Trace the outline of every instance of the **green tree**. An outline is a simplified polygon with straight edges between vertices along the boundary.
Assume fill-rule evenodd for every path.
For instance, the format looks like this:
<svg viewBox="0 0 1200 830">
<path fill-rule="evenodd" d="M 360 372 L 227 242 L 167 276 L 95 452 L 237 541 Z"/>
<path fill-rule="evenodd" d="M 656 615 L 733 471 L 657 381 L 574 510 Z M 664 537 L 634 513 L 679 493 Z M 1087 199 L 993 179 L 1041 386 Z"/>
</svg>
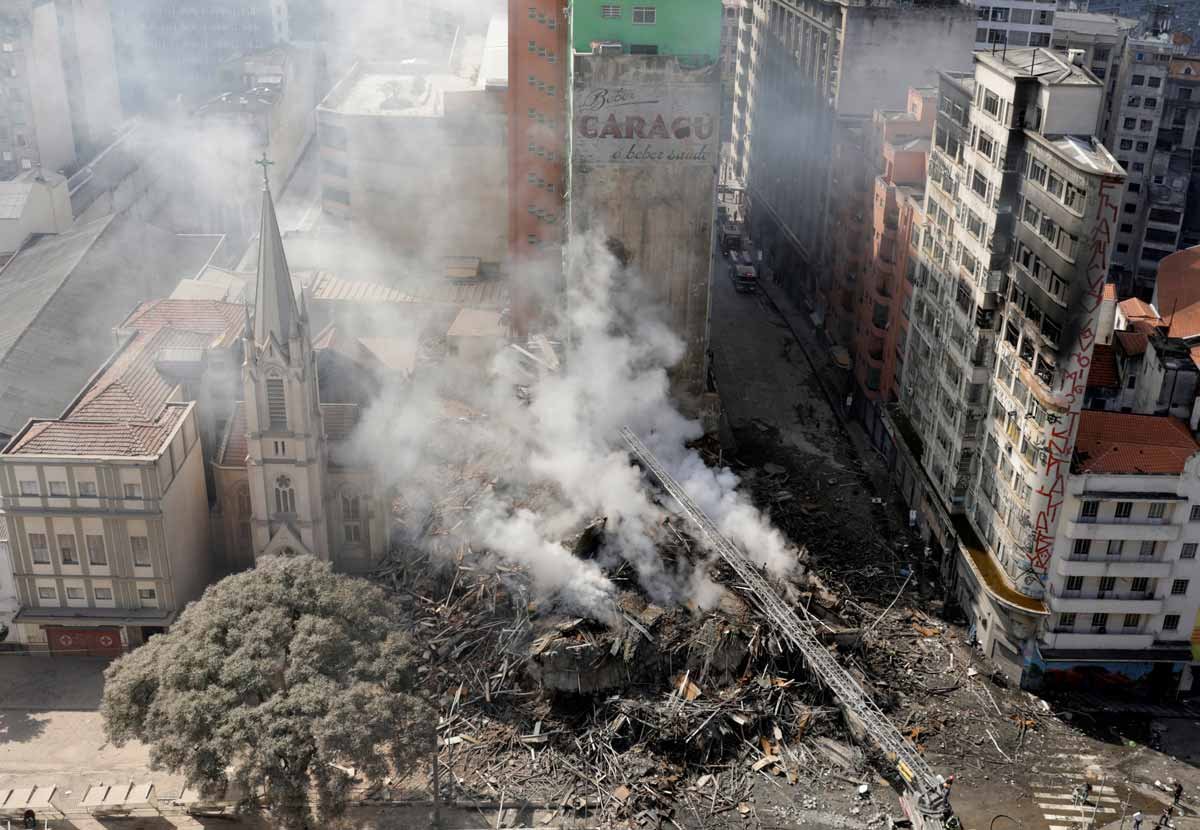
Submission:
<svg viewBox="0 0 1200 830">
<path fill-rule="evenodd" d="M 328 565 L 308 556 L 264 557 L 255 569 L 227 577 L 186 608 L 169 631 L 114 662 L 108 669 L 101 709 L 108 738 L 118 745 L 134 738 L 149 745 L 154 764 L 184 775 L 192 786 L 219 788 L 234 782 L 256 796 L 287 827 L 306 827 L 314 814 L 321 819 L 343 811 L 349 777 L 338 767 L 353 767 L 372 780 L 407 771 L 432 750 L 434 716 L 417 687 L 410 640 L 402 630 L 393 604 L 379 587 L 360 579 L 334 574 Z"/>
</svg>

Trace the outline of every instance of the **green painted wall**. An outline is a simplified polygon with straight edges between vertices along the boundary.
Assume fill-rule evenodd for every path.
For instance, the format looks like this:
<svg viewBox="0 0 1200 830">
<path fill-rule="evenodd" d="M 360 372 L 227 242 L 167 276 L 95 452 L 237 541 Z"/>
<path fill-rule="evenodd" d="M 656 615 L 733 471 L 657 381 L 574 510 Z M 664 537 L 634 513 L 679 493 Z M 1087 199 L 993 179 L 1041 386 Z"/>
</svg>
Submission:
<svg viewBox="0 0 1200 830">
<path fill-rule="evenodd" d="M 584 0 L 571 0 L 573 49 L 578 52 L 590 52 L 592 40 L 622 41 L 628 54 L 631 44 L 658 46 L 658 55 L 704 55 L 715 61 L 719 58 L 723 10 L 721 0 Z M 634 24 L 634 6 L 655 8 L 655 24 Z M 603 6 L 619 6 L 620 18 L 604 18 L 601 11 Z"/>
</svg>

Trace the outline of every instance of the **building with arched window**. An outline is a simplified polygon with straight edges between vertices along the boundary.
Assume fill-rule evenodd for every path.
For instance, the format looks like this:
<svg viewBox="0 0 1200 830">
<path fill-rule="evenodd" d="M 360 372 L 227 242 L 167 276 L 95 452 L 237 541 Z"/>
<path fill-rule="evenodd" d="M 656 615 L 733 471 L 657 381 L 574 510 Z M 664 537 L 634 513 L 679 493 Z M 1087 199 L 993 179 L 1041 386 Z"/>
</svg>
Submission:
<svg viewBox="0 0 1200 830">
<path fill-rule="evenodd" d="M 298 298 L 287 264 L 270 193 L 264 190 L 255 304 L 243 334 L 242 399 L 235 406 L 212 462 L 218 497 L 214 509 L 223 532 L 217 542 L 227 571 L 249 567 L 262 555 L 288 549 L 331 561 L 342 571 L 370 570 L 386 552 L 388 503 L 365 466 L 356 466 L 345 449 L 373 384 L 357 382 L 379 370 L 364 353 L 346 347 L 334 325 L 313 336 L 303 294 Z"/>
</svg>

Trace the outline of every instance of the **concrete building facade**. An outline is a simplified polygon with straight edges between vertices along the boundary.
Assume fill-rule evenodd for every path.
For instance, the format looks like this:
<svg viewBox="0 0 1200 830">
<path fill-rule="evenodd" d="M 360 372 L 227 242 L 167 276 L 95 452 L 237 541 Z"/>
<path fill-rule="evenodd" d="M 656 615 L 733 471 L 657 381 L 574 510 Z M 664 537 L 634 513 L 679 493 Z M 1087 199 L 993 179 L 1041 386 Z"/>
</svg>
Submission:
<svg viewBox="0 0 1200 830">
<path fill-rule="evenodd" d="M 480 71 L 482 54 L 473 62 L 451 54 L 449 64 L 432 64 L 417 60 L 391 63 L 360 63 L 330 91 L 317 110 L 321 176 L 321 205 L 327 215 L 339 219 L 350 234 L 361 234 L 375 245 L 410 258 L 434 260 L 443 257 L 464 256 L 497 263 L 504 261 L 509 250 L 509 234 L 507 62 L 484 63 L 496 74 L 489 76 Z M 530 208 L 555 222 L 552 201 Z M 493 24 L 504 30 L 507 21 L 500 17 Z"/>
<path fill-rule="evenodd" d="M 1055 27 L 1056 11 L 1056 0 L 988 0 L 976 4 L 977 16 L 975 43 L 977 49 L 984 50 L 1013 47 L 1050 47 Z"/>
<path fill-rule="evenodd" d="M 123 118 L 117 74 L 111 15 L 111 0 L 55 0 L 64 75 L 75 141 L 76 154 L 80 159 L 88 160 L 113 141 Z"/>
<path fill-rule="evenodd" d="M 652 6 L 634 6 L 628 19 L 605 18 L 607 6 L 590 2 L 573 6 L 571 40 L 576 50 L 572 61 L 568 185 L 569 235 L 601 234 L 619 261 L 639 273 L 653 300 L 664 305 L 671 328 L 685 343 L 685 355 L 672 372 L 673 393 L 687 412 L 698 414 L 707 388 L 707 328 L 720 139 L 721 85 L 719 56 L 722 6 L 719 0 L 707 0 L 701 5 L 677 0 Z"/>
<path fill-rule="evenodd" d="M 732 134 L 735 177 L 745 178 L 751 234 L 762 247 L 764 259 L 791 298 L 810 307 L 834 344 L 853 349 L 857 284 L 835 282 L 836 263 L 829 245 L 832 218 L 857 209 L 841 206 L 841 200 L 866 203 L 874 173 L 844 159 L 840 147 L 858 144 L 856 135 L 876 111 L 900 109 L 910 87 L 935 85 L 939 68 L 970 67 L 977 12 L 971 7 L 952 2 L 862 3 L 849 0 L 809 0 L 795 4 L 781 0 L 758 0 L 741 27 Z"/>
<path fill-rule="evenodd" d="M 978 53 L 973 75 L 944 75 L 942 104 L 930 167 L 920 289 L 915 300 L 905 384 L 917 389 L 935 382 L 936 394 L 902 395 L 906 423 L 895 427 L 922 469 L 911 474 L 934 492 L 918 499 L 934 514 L 927 525 L 947 548 L 946 567 L 985 651 L 1015 678 L 1024 676 L 1029 650 L 1048 614 L 1044 598 L 1088 375 L 1098 334 L 1123 171 L 1093 135 L 1103 100 L 1103 85 L 1065 54 L 1042 49 L 1009 49 L 1002 53 Z"/>
</svg>

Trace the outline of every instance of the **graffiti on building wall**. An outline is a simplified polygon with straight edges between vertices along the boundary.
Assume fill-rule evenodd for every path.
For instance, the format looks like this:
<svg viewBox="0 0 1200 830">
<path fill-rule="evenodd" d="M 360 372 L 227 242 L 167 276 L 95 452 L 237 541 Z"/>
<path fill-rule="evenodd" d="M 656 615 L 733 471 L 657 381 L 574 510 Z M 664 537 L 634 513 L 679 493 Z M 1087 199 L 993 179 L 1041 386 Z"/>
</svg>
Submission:
<svg viewBox="0 0 1200 830">
<path fill-rule="evenodd" d="M 1117 179 L 1103 179 L 1100 186 L 1093 226 L 1084 251 L 1087 257 L 1086 286 L 1080 301 L 1075 340 L 1063 361 L 1061 379 L 1058 394 L 1066 412 L 1050 423 L 1044 452 L 1045 466 L 1041 485 L 1035 493 L 1043 502 L 1037 513 L 1032 541 L 1019 588 L 1030 595 L 1041 595 L 1047 566 L 1052 555 L 1060 509 L 1063 503 L 1076 431 L 1085 393 L 1087 378 L 1097 334 L 1098 320 L 1109 263 L 1111 242 L 1117 221 L 1121 181 Z"/>
<path fill-rule="evenodd" d="M 586 164 L 715 164 L 719 155 L 718 129 L 720 106 L 720 87 L 716 84 L 601 86 L 577 91 L 573 119 L 572 154 Z"/>
</svg>

